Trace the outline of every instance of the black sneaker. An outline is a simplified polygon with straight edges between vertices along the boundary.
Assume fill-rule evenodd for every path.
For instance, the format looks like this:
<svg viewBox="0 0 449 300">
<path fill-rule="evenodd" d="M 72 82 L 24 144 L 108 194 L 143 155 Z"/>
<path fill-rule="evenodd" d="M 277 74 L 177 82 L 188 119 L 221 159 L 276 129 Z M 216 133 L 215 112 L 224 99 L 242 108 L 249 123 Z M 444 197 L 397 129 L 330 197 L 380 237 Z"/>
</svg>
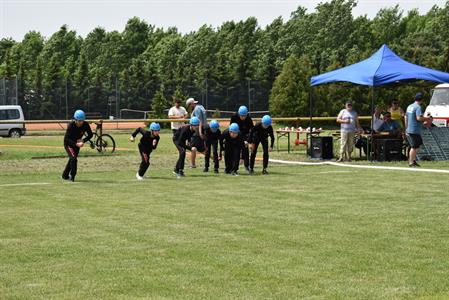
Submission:
<svg viewBox="0 0 449 300">
<path fill-rule="evenodd" d="M 219 170 L 218 169 L 214 169 L 214 173 L 217 174 L 219 174 Z"/>
<path fill-rule="evenodd" d="M 69 180 L 70 178 L 71 177 L 67 176 L 62 175 L 61 178 L 64 180 Z"/>
<path fill-rule="evenodd" d="M 180 175 L 178 176 L 185 177 L 185 175 L 183 171 L 184 170 L 179 170 L 178 174 Z"/>
<path fill-rule="evenodd" d="M 74 176 L 70 176 L 70 179 L 68 179 L 72 182 L 75 182 L 75 177 Z"/>
<path fill-rule="evenodd" d="M 225 170 L 225 174 L 231 174 L 231 171 Z"/>
<path fill-rule="evenodd" d="M 419 165 L 415 160 L 413 163 L 416 167 L 421 167 L 420 163 Z"/>
<path fill-rule="evenodd" d="M 209 168 L 207 167 L 206 166 L 203 170 L 203 172 L 209 172 Z"/>
<path fill-rule="evenodd" d="M 233 176 L 239 176 L 239 173 L 236 171 L 235 171 L 230 174 Z"/>
<path fill-rule="evenodd" d="M 245 171 L 249 174 L 250 174 L 250 168 L 249 167 L 245 167 Z"/>
<path fill-rule="evenodd" d="M 267 170 L 265 169 L 263 169 L 262 172 L 263 175 L 268 175 L 269 174 Z"/>
</svg>

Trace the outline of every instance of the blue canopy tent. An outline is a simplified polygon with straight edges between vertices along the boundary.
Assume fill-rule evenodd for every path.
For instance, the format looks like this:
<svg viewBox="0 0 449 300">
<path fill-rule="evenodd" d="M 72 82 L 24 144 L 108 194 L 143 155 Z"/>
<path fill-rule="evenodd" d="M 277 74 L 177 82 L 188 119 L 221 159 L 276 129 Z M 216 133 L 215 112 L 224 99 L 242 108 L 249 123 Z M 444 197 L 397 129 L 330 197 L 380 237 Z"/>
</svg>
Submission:
<svg viewBox="0 0 449 300">
<path fill-rule="evenodd" d="M 373 115 L 374 105 L 374 87 L 380 86 L 404 80 L 425 80 L 443 83 L 449 83 L 449 73 L 442 72 L 410 63 L 404 60 L 392 51 L 385 43 L 379 50 L 370 57 L 360 62 L 339 69 L 315 76 L 311 77 L 311 87 L 323 84 L 338 82 L 348 82 L 356 84 L 369 86 L 373 87 L 371 116 Z M 310 97 L 310 128 L 312 128 L 312 110 L 313 100 L 312 94 Z"/>
</svg>

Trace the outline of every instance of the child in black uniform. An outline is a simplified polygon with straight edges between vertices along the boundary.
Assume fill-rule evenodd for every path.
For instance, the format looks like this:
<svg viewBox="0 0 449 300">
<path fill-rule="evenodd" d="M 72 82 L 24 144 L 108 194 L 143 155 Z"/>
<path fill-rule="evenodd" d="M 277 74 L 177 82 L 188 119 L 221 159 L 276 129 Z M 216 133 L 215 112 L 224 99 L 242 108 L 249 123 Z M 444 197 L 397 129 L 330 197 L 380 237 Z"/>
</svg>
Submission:
<svg viewBox="0 0 449 300">
<path fill-rule="evenodd" d="M 93 135 L 90 127 L 88 123 L 84 121 L 86 117 L 85 118 L 85 113 L 81 110 L 77 110 L 74 114 L 74 120 L 69 123 L 64 137 L 64 147 L 69 157 L 69 159 L 63 172 L 62 177 L 64 180 L 68 180 L 75 181 L 75 177 L 77 173 L 77 158 L 81 147 L 83 147 L 85 142 L 89 141 Z M 86 137 L 82 138 L 85 133 L 87 133 Z"/>
<path fill-rule="evenodd" d="M 222 134 L 220 138 L 220 159 L 222 156 L 223 149 L 225 153 L 225 173 L 233 175 L 238 177 L 238 171 L 240 160 L 240 154 L 244 146 L 244 142 L 242 138 L 239 133 L 239 127 L 236 123 L 232 123 L 229 128 L 225 130 Z"/>
<path fill-rule="evenodd" d="M 203 171 L 205 172 L 209 172 L 209 165 L 210 161 L 211 151 L 213 152 L 214 170 L 214 174 L 218 174 L 219 166 L 218 147 L 219 139 L 220 141 L 221 132 L 219 128 L 219 122 L 215 120 L 212 120 L 209 125 L 209 127 L 205 129 L 205 138 L 206 136 L 205 142 L 206 146 L 205 155 L 205 167 Z"/>
<path fill-rule="evenodd" d="M 245 106 L 240 106 L 237 113 L 232 116 L 230 123 L 236 123 L 239 127 L 240 135 L 244 141 L 245 145 L 242 149 L 242 157 L 244 161 L 244 166 L 246 171 L 248 172 L 250 171 L 249 166 L 249 154 L 248 145 L 249 133 L 251 129 L 254 125 L 252 120 L 248 112 L 248 108 Z"/>
<path fill-rule="evenodd" d="M 140 127 L 135 130 L 132 134 L 130 139 L 132 143 L 139 132 L 142 136 L 138 145 L 139 150 L 142 160 L 138 171 L 136 175 L 137 180 L 143 180 L 145 172 L 146 172 L 150 165 L 150 155 L 152 151 L 156 149 L 160 138 L 159 136 L 160 128 L 160 124 L 152 122 L 149 127 L 149 130 L 144 130 L 146 129 Z"/>
<path fill-rule="evenodd" d="M 251 129 L 249 137 L 249 142 L 251 146 L 250 170 L 250 174 L 254 174 L 254 166 L 255 160 L 257 153 L 257 149 L 260 143 L 262 144 L 263 152 L 263 167 L 262 174 L 267 175 L 268 173 L 267 169 L 268 165 L 269 158 L 269 154 L 268 152 L 272 150 L 274 143 L 274 136 L 273 129 L 271 125 L 272 121 L 270 115 L 264 115 L 261 122 L 259 122 Z M 268 146 L 268 136 L 270 136 L 271 141 L 270 146 Z"/>
<path fill-rule="evenodd" d="M 178 179 L 185 176 L 184 171 L 184 167 L 186 154 L 186 150 L 192 150 L 196 151 L 196 148 L 190 145 L 193 134 L 198 131 L 200 122 L 197 117 L 192 117 L 190 120 L 189 125 L 186 125 L 177 130 L 173 137 L 173 141 L 179 153 L 178 161 L 177 162 L 173 174 L 177 176 Z"/>
</svg>

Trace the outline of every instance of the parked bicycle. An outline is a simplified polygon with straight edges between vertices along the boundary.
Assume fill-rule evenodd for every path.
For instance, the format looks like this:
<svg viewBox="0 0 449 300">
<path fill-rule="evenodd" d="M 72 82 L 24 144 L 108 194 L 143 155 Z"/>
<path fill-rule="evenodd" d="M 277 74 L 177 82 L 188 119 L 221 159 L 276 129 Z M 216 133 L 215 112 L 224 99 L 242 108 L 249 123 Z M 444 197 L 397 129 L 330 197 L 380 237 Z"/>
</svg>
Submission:
<svg viewBox="0 0 449 300">
<path fill-rule="evenodd" d="M 93 137 L 88 141 L 90 145 L 91 149 L 95 149 L 99 152 L 104 153 L 113 153 L 115 150 L 116 145 L 115 141 L 112 137 L 111 135 L 102 133 L 102 127 L 103 123 L 101 122 L 97 123 L 96 121 L 96 128 L 94 132 L 93 133 Z"/>
</svg>

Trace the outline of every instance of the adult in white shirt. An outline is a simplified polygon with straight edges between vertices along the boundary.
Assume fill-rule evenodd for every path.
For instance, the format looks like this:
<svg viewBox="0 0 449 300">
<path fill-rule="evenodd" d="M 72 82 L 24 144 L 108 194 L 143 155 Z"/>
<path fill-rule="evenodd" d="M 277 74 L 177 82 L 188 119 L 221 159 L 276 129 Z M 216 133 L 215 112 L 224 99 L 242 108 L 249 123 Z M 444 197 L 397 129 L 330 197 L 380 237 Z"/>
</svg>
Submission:
<svg viewBox="0 0 449 300">
<path fill-rule="evenodd" d="M 168 113 L 168 117 L 171 119 L 185 119 L 189 116 L 185 108 L 181 106 L 181 100 L 177 99 L 176 98 L 175 105 L 171 107 Z M 183 122 L 171 122 L 171 128 L 174 135 L 177 131 L 179 129 L 186 123 Z"/>
<path fill-rule="evenodd" d="M 355 132 L 358 131 L 363 131 L 360 125 L 357 113 L 353 110 L 353 106 L 351 101 L 346 101 L 345 109 L 341 110 L 337 118 L 337 123 L 341 124 L 341 137 L 340 158 L 336 161 L 341 162 L 346 158 L 350 162 L 353 149 Z"/>
<path fill-rule="evenodd" d="M 382 112 L 381 107 L 377 106 L 376 105 L 373 117 L 373 130 L 377 132 L 379 131 L 379 129 L 382 125 L 384 122 L 381 113 Z"/>
</svg>

